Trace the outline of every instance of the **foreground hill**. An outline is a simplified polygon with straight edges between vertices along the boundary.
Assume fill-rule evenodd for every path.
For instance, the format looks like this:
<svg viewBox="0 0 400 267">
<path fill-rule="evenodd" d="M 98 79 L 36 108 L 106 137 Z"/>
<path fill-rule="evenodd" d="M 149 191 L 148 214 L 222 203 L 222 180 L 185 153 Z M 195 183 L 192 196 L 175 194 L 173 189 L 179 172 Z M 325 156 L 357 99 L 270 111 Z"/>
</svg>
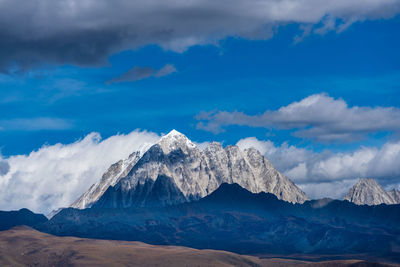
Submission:
<svg viewBox="0 0 400 267">
<path fill-rule="evenodd" d="M 293 254 L 326 255 L 320 259 L 341 258 L 353 258 L 355 254 L 360 258 L 374 260 L 386 260 L 400 263 L 400 205 L 359 206 L 347 201 L 325 199 L 314 201 L 308 201 L 303 204 L 294 204 L 277 199 L 275 195 L 267 193 L 254 194 L 236 184 L 222 184 L 218 189 L 208 196 L 198 201 L 173 206 L 153 208 L 94 208 L 82 210 L 72 209 L 65 209 L 37 229 L 53 234 L 63 236 L 74 236 L 107 239 L 132 240 L 161 245 L 178 245 L 204 249 L 220 249 L 245 254 L 272 255 L 288 255 Z"/>
<path fill-rule="evenodd" d="M 250 266 L 254 267 L 261 266 L 328 266 L 337 266 L 341 267 L 352 266 L 389 266 L 391 265 L 371 263 L 358 260 L 319 262 L 312 263 L 308 262 L 282 259 L 262 259 L 251 256 L 240 255 L 223 251 L 190 249 L 190 248 L 170 246 L 155 246 L 137 242 L 114 241 L 76 238 L 72 237 L 58 237 L 36 231 L 27 227 L 20 227 L 0 232 L 0 266 L 178 266 Z"/>
</svg>

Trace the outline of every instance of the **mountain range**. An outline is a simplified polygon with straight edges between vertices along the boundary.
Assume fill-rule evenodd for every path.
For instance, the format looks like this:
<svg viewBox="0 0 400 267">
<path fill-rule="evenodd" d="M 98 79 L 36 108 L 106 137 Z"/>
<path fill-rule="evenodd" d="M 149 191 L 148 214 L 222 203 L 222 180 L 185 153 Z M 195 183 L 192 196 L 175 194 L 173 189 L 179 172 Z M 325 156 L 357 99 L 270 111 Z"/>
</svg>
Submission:
<svg viewBox="0 0 400 267">
<path fill-rule="evenodd" d="M 169 134 L 165 135 L 155 144 L 146 150 L 133 152 L 127 159 L 122 159 L 109 167 L 98 182 L 92 186 L 69 207 L 83 209 L 95 206 L 108 208 L 115 207 L 139 207 L 172 205 L 197 200 L 208 195 L 218 188 L 223 183 L 236 183 L 254 193 L 265 192 L 274 194 L 280 199 L 293 203 L 304 203 L 308 198 L 305 193 L 286 177 L 276 170 L 270 162 L 254 148 L 241 150 L 236 146 L 228 146 L 224 149 L 220 143 L 212 142 L 204 149 L 200 149 L 184 135 L 173 129 Z M 373 179 L 361 178 L 349 191 L 343 198 L 358 205 L 400 204 L 400 192 L 396 189 L 386 191 Z"/>
<path fill-rule="evenodd" d="M 211 194 L 199 200 L 163 207 L 106 208 L 97 206 L 82 210 L 70 208 L 62 210 L 50 220 L 34 227 L 40 231 L 60 236 L 73 236 L 91 238 L 140 241 L 158 245 L 177 245 L 203 249 L 215 249 L 254 255 L 285 255 L 302 254 L 304 258 L 308 255 L 324 255 L 319 259 L 355 257 L 372 260 L 385 260 L 400 262 L 400 205 L 381 205 L 377 206 L 359 205 L 345 201 L 326 199 L 308 201 L 294 204 L 277 198 L 273 193 L 253 193 L 236 184 L 224 183 Z"/>
<path fill-rule="evenodd" d="M 327 199 L 313 200 L 302 203 L 292 203 L 278 199 L 274 194 L 262 192 L 253 193 L 236 184 L 223 183 L 219 188 L 209 195 L 199 200 L 161 207 L 106 208 L 95 206 L 85 209 L 66 208 L 62 210 L 48 221 L 43 215 L 34 214 L 27 210 L 0 213 L 0 222 L 9 221 L 2 231 L 21 224 L 30 225 L 39 231 L 59 236 L 71 236 L 101 239 L 140 241 L 156 245 L 176 245 L 202 249 L 216 249 L 264 257 L 324 260 L 341 259 L 359 259 L 388 262 L 400 262 L 400 205 L 359 205 L 346 201 Z M 19 218 L 14 220 L 9 218 Z"/>
<path fill-rule="evenodd" d="M 94 206 L 109 208 L 123 207 L 166 206 L 200 199 L 208 195 L 218 188 L 223 183 L 236 183 L 254 193 L 264 192 L 273 193 L 280 199 L 293 203 L 302 203 L 308 199 L 305 193 L 286 177 L 276 170 L 270 162 L 254 148 L 250 148 L 243 151 L 236 146 L 228 146 L 224 149 L 221 144 L 214 142 L 208 145 L 204 150 L 200 150 L 195 144 L 182 134 L 173 130 L 143 153 L 137 152 L 132 153 L 128 159 L 122 160 L 112 165 L 102 177 L 100 181 L 94 185 L 70 206 L 72 207 L 82 209 Z"/>
<path fill-rule="evenodd" d="M 254 148 L 240 150 L 236 145 L 223 148 L 221 144 L 214 142 L 201 149 L 182 134 L 174 130 L 161 138 L 158 142 L 146 150 L 132 153 L 128 158 L 111 165 L 98 182 L 92 186 L 68 208 L 61 209 L 49 220 L 43 216 L 24 209 L 12 212 L 0 212 L 0 230 L 5 230 L 17 225 L 26 224 L 42 232 L 58 236 L 71 236 L 89 238 L 134 241 L 140 241 L 156 245 L 176 245 L 202 249 L 214 249 L 265 257 L 280 257 L 321 260 L 330 259 L 358 259 L 400 262 L 400 217 L 399 190 L 385 191 L 374 179 L 362 179 L 350 189 L 344 200 L 323 199 L 311 200 L 290 180 L 275 169 L 269 161 Z"/>
</svg>

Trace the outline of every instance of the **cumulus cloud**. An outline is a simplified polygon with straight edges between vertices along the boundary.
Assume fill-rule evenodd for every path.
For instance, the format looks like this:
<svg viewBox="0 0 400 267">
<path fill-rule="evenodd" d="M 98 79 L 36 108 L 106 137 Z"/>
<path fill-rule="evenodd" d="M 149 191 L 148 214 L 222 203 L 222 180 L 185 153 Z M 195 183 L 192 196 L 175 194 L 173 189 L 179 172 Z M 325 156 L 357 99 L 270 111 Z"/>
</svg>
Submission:
<svg viewBox="0 0 400 267">
<path fill-rule="evenodd" d="M 223 126 L 234 125 L 269 128 L 288 129 L 295 129 L 294 135 L 303 138 L 310 138 L 320 142 L 343 141 L 352 141 L 361 139 L 367 134 L 387 131 L 396 132 L 400 132 L 400 109 L 393 107 L 359 107 L 357 106 L 349 107 L 343 99 L 335 99 L 325 94 L 315 94 L 301 100 L 282 107 L 277 110 L 267 110 L 263 114 L 251 116 L 239 111 L 232 112 L 220 111 L 202 112 L 196 116 L 196 119 L 201 121 L 197 124 L 197 128 L 217 133 L 224 131 Z"/>
<path fill-rule="evenodd" d="M 16 131 L 14 130 L 21 131 L 28 131 L 51 130 L 62 130 L 69 129 L 73 127 L 73 123 L 71 121 L 59 118 L 43 117 L 36 118 L 18 118 L 6 120 L 0 120 L 0 131 L 3 130 Z"/>
<path fill-rule="evenodd" d="M 187 1 L 177 0 L 163 0 L 133 1 L 117 0 L 113 1 L 103 0 L 94 1 L 88 0 L 66 0 L 62 1 L 44 0 L 25 1 L 21 6 L 21 1 L 9 0 L 1 0 L 0 6 L 0 69 L 4 71 L 15 65 L 22 69 L 29 68 L 38 62 L 46 62 L 63 64 L 92 65 L 102 62 L 112 53 L 125 49 L 132 49 L 151 44 L 156 44 L 166 49 L 180 52 L 194 45 L 213 44 L 228 36 L 232 36 L 250 39 L 266 39 L 272 37 L 274 27 L 289 23 L 298 23 L 302 25 L 312 25 L 310 32 L 322 33 L 331 30 L 341 31 L 353 23 L 370 19 L 389 18 L 399 13 L 400 7 L 400 0 L 339 0 L 335 1 L 321 0 L 257 0 L 253 1 L 241 0 L 220 1 L 202 0 Z"/>
<path fill-rule="evenodd" d="M 111 80 L 107 81 L 107 84 L 125 82 L 136 81 L 152 77 L 161 77 L 169 75 L 177 71 L 175 67 L 174 66 L 170 64 L 166 64 L 165 66 L 158 70 L 152 68 L 146 67 L 140 67 L 136 66 L 127 72 L 118 77 Z"/>
<path fill-rule="evenodd" d="M 98 133 L 91 133 L 81 140 L 66 145 L 58 144 L 43 147 L 26 155 L 18 155 L 7 158 L 0 158 L 0 210 L 10 210 L 25 207 L 37 212 L 47 213 L 57 208 L 69 205 L 75 200 L 94 183 L 98 181 L 109 166 L 113 163 L 128 157 L 130 153 L 139 150 L 144 150 L 159 139 L 158 134 L 137 130 L 125 135 L 121 134 L 102 140 Z"/>
<path fill-rule="evenodd" d="M 396 142 L 388 142 L 379 148 L 375 147 L 363 147 L 353 151 L 344 153 L 334 153 L 330 151 L 325 151 L 317 153 L 311 150 L 288 145 L 286 142 L 277 147 L 272 141 L 262 141 L 252 137 L 240 140 L 237 144 L 241 149 L 252 147 L 257 149 L 268 158 L 275 167 L 291 179 L 305 191 L 309 197 L 316 198 L 326 197 L 341 198 L 346 191 L 361 177 L 369 177 L 376 178 L 380 183 L 388 188 L 400 188 L 400 141 Z"/>
<path fill-rule="evenodd" d="M 94 183 L 98 181 L 109 166 L 113 163 L 128 157 L 130 153 L 139 150 L 144 151 L 160 139 L 160 135 L 150 132 L 136 130 L 128 134 L 115 135 L 103 140 L 98 133 L 91 133 L 82 139 L 70 144 L 63 144 L 47 145 L 27 155 L 17 155 L 5 158 L 0 155 L 0 210 L 10 210 L 25 207 L 37 212 L 41 212 L 46 214 L 55 209 L 69 205 L 74 201 Z M 330 197 L 335 198 L 341 198 L 348 189 L 361 177 L 374 177 L 387 188 L 400 188 L 400 142 L 389 142 L 380 147 L 364 147 L 347 153 L 336 153 L 329 151 L 317 152 L 287 144 L 277 145 L 270 141 L 259 140 L 253 137 L 249 137 L 241 140 L 236 144 L 242 149 L 253 147 L 257 149 L 271 161 L 274 166 L 292 180 L 312 198 Z M 204 149 L 210 142 L 197 143 L 200 149 Z"/>
</svg>

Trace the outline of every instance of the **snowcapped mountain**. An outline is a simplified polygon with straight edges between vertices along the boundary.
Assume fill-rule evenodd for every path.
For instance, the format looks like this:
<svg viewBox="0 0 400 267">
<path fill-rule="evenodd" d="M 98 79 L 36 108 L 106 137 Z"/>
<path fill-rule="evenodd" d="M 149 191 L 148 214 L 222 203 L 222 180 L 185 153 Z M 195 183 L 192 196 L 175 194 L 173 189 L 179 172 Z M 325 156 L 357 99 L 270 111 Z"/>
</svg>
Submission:
<svg viewBox="0 0 400 267">
<path fill-rule="evenodd" d="M 223 183 L 236 183 L 254 193 L 265 192 L 273 193 L 280 199 L 294 203 L 302 203 L 308 199 L 304 192 L 299 189 L 295 184 L 276 170 L 269 161 L 256 150 L 252 148 L 242 151 L 236 146 L 230 146 L 223 148 L 221 144 L 214 142 L 208 145 L 205 149 L 201 150 L 183 134 L 174 130 L 164 136 L 144 153 L 132 154 L 127 160 L 119 162 L 111 166 L 98 183 L 94 185 L 75 202 L 71 206 L 80 209 L 92 206 L 101 207 L 161 206 L 180 203 L 199 199 L 208 195 L 218 188 Z"/>
<path fill-rule="evenodd" d="M 400 193 L 398 190 L 394 189 L 390 191 L 385 191 L 380 184 L 378 184 L 376 180 L 372 179 L 362 178 L 353 186 L 345 196 L 344 199 L 354 203 L 358 205 L 368 205 L 391 204 L 400 204 Z"/>
</svg>

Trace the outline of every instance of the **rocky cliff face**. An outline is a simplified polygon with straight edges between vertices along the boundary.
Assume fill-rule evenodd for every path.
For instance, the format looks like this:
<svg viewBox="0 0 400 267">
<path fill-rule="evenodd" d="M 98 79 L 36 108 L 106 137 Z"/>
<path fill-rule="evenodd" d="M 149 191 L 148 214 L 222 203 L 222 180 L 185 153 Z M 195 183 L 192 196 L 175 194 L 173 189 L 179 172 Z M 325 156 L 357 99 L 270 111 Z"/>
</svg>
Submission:
<svg viewBox="0 0 400 267">
<path fill-rule="evenodd" d="M 95 207 L 161 206 L 195 200 L 207 196 L 215 190 L 223 183 L 236 183 L 254 193 L 265 192 L 273 193 L 280 199 L 294 203 L 302 203 L 309 198 L 296 185 L 276 170 L 269 161 L 256 150 L 251 148 L 242 151 L 236 146 L 229 146 L 224 149 L 220 143 L 212 143 L 202 151 L 183 134 L 173 130 L 167 135 L 163 137 L 140 157 L 140 154 L 124 169 L 117 166 L 107 172 L 97 186 L 93 187 L 81 197 L 84 201 L 77 201 L 74 207 L 83 208 L 88 207 L 87 204 L 96 202 Z"/>
<path fill-rule="evenodd" d="M 393 198 L 393 199 L 395 202 L 395 204 L 400 204 L 400 191 L 396 189 L 392 189 L 392 190 L 386 192 Z"/>
<path fill-rule="evenodd" d="M 385 191 L 374 179 L 370 179 L 362 178 L 353 186 L 345 196 L 344 199 L 354 203 L 358 205 L 369 205 L 392 204 L 400 204 L 400 193 L 398 190 L 394 189 L 390 191 Z"/>
</svg>

